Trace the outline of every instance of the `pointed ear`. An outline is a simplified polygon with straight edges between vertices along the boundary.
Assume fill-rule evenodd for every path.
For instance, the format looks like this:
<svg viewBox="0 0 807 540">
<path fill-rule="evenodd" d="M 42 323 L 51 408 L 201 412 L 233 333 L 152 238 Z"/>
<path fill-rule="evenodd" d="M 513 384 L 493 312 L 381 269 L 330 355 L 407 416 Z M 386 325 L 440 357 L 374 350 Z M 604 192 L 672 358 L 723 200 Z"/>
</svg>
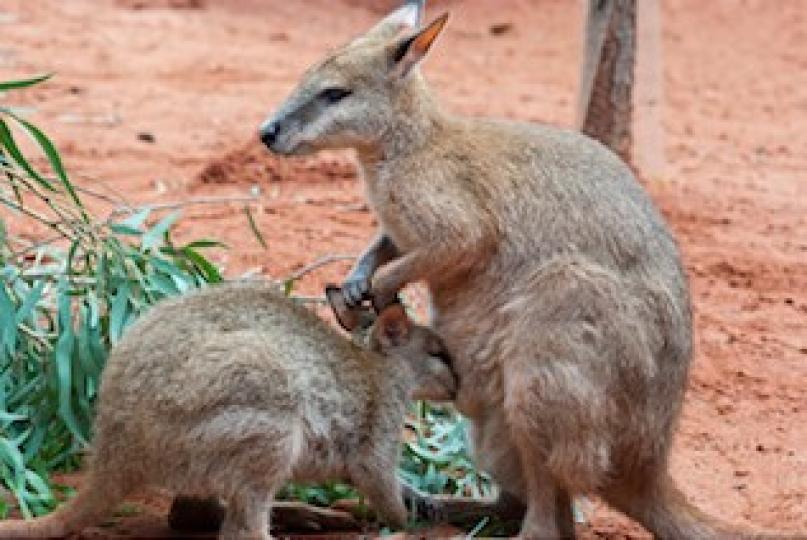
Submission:
<svg viewBox="0 0 807 540">
<path fill-rule="evenodd" d="M 373 28 L 368 31 L 366 35 L 382 38 L 391 38 L 398 34 L 405 29 L 415 29 L 420 25 L 425 7 L 425 0 L 405 0 L 401 6 L 393 11 L 376 24 Z"/>
<path fill-rule="evenodd" d="M 333 285 L 327 285 L 325 292 L 326 298 L 338 322 L 346 331 L 351 332 L 358 328 L 368 328 L 376 318 L 369 308 L 359 306 L 354 308 L 350 308 L 345 301 L 343 293 L 340 287 Z"/>
<path fill-rule="evenodd" d="M 374 331 L 377 339 L 384 349 L 403 345 L 408 341 L 413 328 L 413 323 L 406 313 L 403 305 L 398 302 L 387 307 L 378 317 Z"/>
<path fill-rule="evenodd" d="M 382 23 L 391 24 L 412 28 L 416 28 L 421 22 L 425 5 L 425 0 L 406 0 L 403 5 L 392 12 L 383 19 Z"/>
<path fill-rule="evenodd" d="M 449 13 L 444 13 L 423 29 L 410 36 L 405 37 L 396 44 L 392 50 L 392 70 L 393 76 L 404 77 L 423 59 L 430 49 L 433 44 L 444 28 L 449 17 Z"/>
</svg>

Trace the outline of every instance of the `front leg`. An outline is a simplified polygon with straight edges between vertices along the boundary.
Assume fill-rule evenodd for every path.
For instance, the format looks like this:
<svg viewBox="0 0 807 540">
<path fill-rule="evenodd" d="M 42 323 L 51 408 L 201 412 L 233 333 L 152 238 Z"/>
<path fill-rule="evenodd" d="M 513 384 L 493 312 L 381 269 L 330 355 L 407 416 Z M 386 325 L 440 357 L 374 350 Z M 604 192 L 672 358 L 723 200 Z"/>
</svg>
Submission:
<svg viewBox="0 0 807 540">
<path fill-rule="evenodd" d="M 342 290 L 348 307 L 355 307 L 369 297 L 373 275 L 379 267 L 396 258 L 400 255 L 399 250 L 390 237 L 381 231 L 372 242 L 359 257 L 353 268 L 343 283 Z"/>
<path fill-rule="evenodd" d="M 442 286 L 455 280 L 466 281 L 469 272 L 483 263 L 485 255 L 476 248 L 463 249 L 463 246 L 449 246 L 443 243 L 430 243 L 404 254 L 379 268 L 372 280 L 372 285 L 370 293 L 375 309 L 379 311 L 396 301 L 396 294 L 407 284 L 422 280 L 428 282 L 430 287 L 437 283 Z"/>
</svg>

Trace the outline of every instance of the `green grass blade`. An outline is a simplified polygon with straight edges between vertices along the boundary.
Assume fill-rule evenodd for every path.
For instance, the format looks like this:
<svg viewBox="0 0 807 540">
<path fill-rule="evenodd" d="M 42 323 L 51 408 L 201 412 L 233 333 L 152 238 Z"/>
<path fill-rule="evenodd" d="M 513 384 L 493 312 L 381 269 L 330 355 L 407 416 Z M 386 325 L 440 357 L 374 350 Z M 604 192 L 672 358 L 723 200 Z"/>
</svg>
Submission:
<svg viewBox="0 0 807 540">
<path fill-rule="evenodd" d="M 244 206 L 243 210 L 247 218 L 248 224 L 253 234 L 264 249 L 268 248 L 267 244 L 263 235 L 260 231 L 255 221 L 251 211 L 248 206 Z"/>
<path fill-rule="evenodd" d="M 43 75 L 27 79 L 8 81 L 0 81 L 0 92 L 9 90 L 22 88 L 32 86 L 48 79 L 53 75 L 51 74 L 45 74 Z"/>
</svg>

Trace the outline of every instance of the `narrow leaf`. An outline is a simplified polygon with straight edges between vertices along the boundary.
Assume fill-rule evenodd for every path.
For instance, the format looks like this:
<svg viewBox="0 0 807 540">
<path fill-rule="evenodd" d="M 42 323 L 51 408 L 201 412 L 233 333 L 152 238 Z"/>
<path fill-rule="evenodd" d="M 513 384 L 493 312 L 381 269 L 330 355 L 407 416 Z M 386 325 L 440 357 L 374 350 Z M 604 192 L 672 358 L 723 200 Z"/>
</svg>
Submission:
<svg viewBox="0 0 807 540">
<path fill-rule="evenodd" d="M 247 218 L 249 226 L 253 234 L 264 249 L 267 249 L 267 244 L 255 221 L 251 211 L 248 206 L 244 206 L 244 212 Z"/>
<path fill-rule="evenodd" d="M 43 186 L 52 191 L 54 191 L 53 185 L 39 174 L 29 163 L 25 158 L 19 149 L 10 130 L 4 121 L 0 118 L 0 143 L 8 152 L 14 160 L 26 173 Z"/>
<path fill-rule="evenodd" d="M 175 211 L 166 216 L 151 229 L 143 235 L 141 246 L 141 252 L 144 252 L 158 245 L 162 240 L 165 234 L 179 217 L 180 213 L 179 211 Z"/>
<path fill-rule="evenodd" d="M 17 89 L 31 86 L 37 84 L 46 80 L 50 78 L 53 74 L 45 74 L 43 75 L 27 79 L 8 81 L 0 81 L 0 91 L 5 91 L 13 89 Z"/>
</svg>

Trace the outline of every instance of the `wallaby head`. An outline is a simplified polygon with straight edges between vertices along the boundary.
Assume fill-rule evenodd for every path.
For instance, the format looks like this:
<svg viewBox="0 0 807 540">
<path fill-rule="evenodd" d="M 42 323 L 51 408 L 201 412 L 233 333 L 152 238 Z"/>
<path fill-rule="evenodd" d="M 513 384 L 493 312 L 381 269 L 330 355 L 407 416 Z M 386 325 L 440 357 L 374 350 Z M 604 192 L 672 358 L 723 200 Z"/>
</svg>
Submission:
<svg viewBox="0 0 807 540">
<path fill-rule="evenodd" d="M 373 308 L 364 306 L 348 307 L 345 302 L 344 295 L 339 287 L 327 286 L 326 296 L 339 323 L 355 336 L 359 332 L 370 332 L 366 337 L 367 344 L 370 349 L 392 359 L 406 364 L 413 378 L 413 392 L 411 397 L 417 400 L 450 401 L 454 399 L 458 384 L 453 368 L 451 357 L 439 336 L 427 327 L 415 324 L 407 314 L 402 304 L 398 302 L 386 306 L 376 318 Z"/>
<path fill-rule="evenodd" d="M 296 88 L 275 113 L 268 118 L 260 128 L 260 138 L 272 152 L 288 155 L 304 154 L 324 149 L 354 148 L 360 151 L 375 152 L 385 133 L 413 108 L 413 101 L 429 99 L 421 90 L 422 83 L 416 67 L 429 50 L 446 23 L 448 15 L 444 14 L 424 28 L 419 28 L 423 7 L 423 1 L 407 1 L 404 5 L 391 13 L 366 33 L 330 55 L 324 60 L 307 71 Z"/>
</svg>

